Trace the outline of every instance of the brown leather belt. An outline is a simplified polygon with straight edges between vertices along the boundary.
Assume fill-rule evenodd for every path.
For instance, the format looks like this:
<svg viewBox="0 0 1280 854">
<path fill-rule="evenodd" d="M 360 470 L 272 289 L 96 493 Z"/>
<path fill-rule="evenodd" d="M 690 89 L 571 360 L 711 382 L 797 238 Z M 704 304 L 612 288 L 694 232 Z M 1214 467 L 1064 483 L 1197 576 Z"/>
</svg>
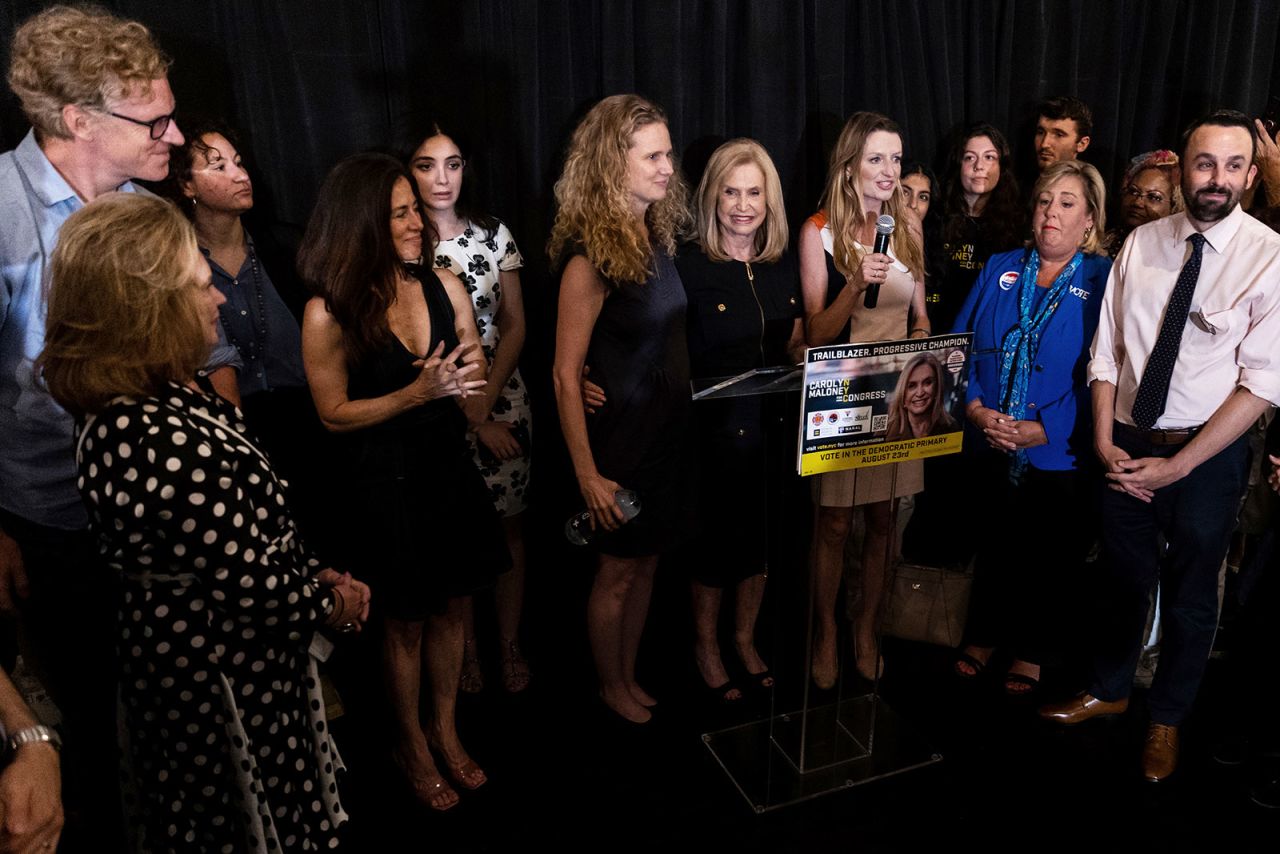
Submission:
<svg viewBox="0 0 1280 854">
<path fill-rule="evenodd" d="M 1188 428 L 1170 429 L 1157 429 L 1145 430 L 1116 421 L 1114 427 L 1118 430 L 1130 436 L 1141 440 L 1153 445 L 1164 446 L 1174 446 L 1184 444 L 1196 435 L 1202 429 L 1203 425 Z"/>
</svg>

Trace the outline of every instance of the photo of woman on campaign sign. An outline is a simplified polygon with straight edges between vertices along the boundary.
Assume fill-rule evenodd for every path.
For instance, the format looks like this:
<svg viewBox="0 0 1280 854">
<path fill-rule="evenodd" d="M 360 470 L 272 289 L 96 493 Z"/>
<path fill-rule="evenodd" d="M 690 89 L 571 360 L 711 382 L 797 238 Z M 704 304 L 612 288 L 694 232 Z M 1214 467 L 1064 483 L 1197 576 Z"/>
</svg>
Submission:
<svg viewBox="0 0 1280 854">
<path fill-rule="evenodd" d="M 970 335 L 962 334 L 867 345 L 851 344 L 809 349 L 806 360 L 804 406 L 799 470 L 802 475 L 916 459 L 960 451 Z"/>
</svg>

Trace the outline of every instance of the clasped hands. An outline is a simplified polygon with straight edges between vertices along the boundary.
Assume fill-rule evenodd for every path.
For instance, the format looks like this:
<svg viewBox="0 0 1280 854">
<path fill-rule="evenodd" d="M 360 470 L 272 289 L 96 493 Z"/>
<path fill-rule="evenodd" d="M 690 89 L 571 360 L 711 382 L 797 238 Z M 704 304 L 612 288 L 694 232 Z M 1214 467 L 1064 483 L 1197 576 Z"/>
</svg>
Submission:
<svg viewBox="0 0 1280 854">
<path fill-rule="evenodd" d="M 1150 503 L 1155 491 L 1176 481 L 1185 476 L 1176 457 L 1149 457 L 1132 459 L 1127 452 L 1111 443 L 1098 441 L 1095 445 L 1095 452 L 1104 467 L 1109 489 L 1123 492 L 1146 503 Z"/>
<path fill-rule="evenodd" d="M 982 430 L 992 448 L 1003 451 L 1015 451 L 1047 444 L 1047 437 L 1042 424 L 1034 420 L 1019 420 L 999 411 L 978 404 L 969 408 L 968 415 L 971 422 Z"/>
<path fill-rule="evenodd" d="M 349 573 L 340 573 L 333 569 L 327 567 L 316 574 L 315 579 L 321 586 L 335 590 L 335 606 L 325 624 L 343 631 L 361 631 L 368 618 L 371 593 L 367 584 L 357 580 Z"/>
<path fill-rule="evenodd" d="M 469 397 L 481 394 L 486 383 L 484 379 L 470 380 L 464 379 L 481 368 L 479 362 L 467 362 L 460 366 L 456 363 L 474 351 L 475 345 L 459 345 L 444 356 L 444 343 L 440 342 L 426 358 L 417 360 L 412 364 L 420 369 L 419 374 L 406 390 L 418 404 L 438 398 L 449 396 Z"/>
</svg>

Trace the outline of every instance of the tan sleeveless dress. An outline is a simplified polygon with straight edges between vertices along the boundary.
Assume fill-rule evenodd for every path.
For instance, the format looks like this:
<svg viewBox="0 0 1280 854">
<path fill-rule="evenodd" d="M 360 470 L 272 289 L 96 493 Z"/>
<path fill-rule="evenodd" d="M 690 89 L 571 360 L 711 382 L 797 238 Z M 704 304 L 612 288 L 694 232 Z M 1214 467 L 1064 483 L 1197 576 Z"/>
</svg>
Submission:
<svg viewBox="0 0 1280 854">
<path fill-rule="evenodd" d="M 914 461 L 832 472 L 817 475 L 814 489 L 816 502 L 823 507 L 849 507 L 879 502 L 920 492 L 923 488 L 923 461 Z M 856 300 L 851 320 L 850 342 L 867 343 L 904 339 L 908 336 L 909 313 L 916 283 L 907 267 L 897 260 L 891 247 L 888 254 L 894 259 L 885 282 L 881 286 L 877 307 L 871 310 L 864 307 L 862 297 Z M 833 254 L 833 239 L 830 227 L 823 223 L 820 233 L 828 259 L 828 275 L 839 275 L 830 261 Z M 858 244 L 859 251 L 871 253 L 872 248 Z"/>
</svg>

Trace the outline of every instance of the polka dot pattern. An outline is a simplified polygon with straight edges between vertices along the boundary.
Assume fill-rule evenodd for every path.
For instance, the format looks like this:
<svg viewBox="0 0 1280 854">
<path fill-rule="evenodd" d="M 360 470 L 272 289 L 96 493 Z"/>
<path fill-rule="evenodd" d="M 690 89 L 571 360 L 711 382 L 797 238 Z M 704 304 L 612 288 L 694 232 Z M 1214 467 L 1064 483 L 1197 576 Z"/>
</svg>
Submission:
<svg viewBox="0 0 1280 854">
<path fill-rule="evenodd" d="M 120 605 L 121 696 L 124 703 L 127 789 L 137 791 L 129 810 L 144 851 L 260 851 L 331 850 L 347 817 L 339 801 L 335 773 L 343 768 L 326 725 L 315 662 L 307 652 L 312 631 L 327 617 L 331 604 L 310 576 L 319 566 L 303 549 L 284 504 L 287 489 L 247 441 L 237 409 L 192 390 L 174 385 L 162 399 L 116 401 L 97 417 L 81 447 L 80 483 L 109 564 L 123 575 Z"/>
<path fill-rule="evenodd" d="M 1205 237 L 1198 232 L 1188 238 L 1192 243 L 1192 253 L 1184 264 L 1169 300 L 1157 339 L 1147 363 L 1137 390 L 1132 408 L 1132 417 L 1136 426 L 1145 430 L 1152 429 L 1165 408 L 1170 383 L 1189 313 L 1200 270 Z"/>
</svg>

